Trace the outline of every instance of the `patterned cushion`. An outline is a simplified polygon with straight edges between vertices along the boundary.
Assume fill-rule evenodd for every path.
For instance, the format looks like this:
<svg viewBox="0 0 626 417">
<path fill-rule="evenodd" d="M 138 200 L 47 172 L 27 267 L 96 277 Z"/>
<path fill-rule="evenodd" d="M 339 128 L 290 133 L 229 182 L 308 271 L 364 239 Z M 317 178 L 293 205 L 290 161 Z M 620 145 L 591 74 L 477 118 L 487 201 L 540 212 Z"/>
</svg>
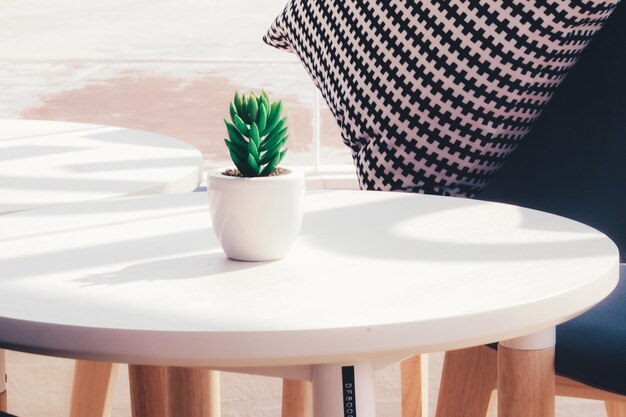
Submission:
<svg viewBox="0 0 626 417">
<path fill-rule="evenodd" d="M 384 1 L 362 0 L 291 0 L 263 40 L 270 45 L 296 53 L 327 102 L 341 128 L 343 140 L 351 149 L 361 187 L 376 190 L 396 190 L 472 197 L 479 192 L 533 125 L 539 114 L 593 35 L 603 24 L 620 0 L 507 0 L 470 2 L 464 0 Z"/>
<path fill-rule="evenodd" d="M 626 261 L 626 116 L 626 4 L 622 3 L 616 9 L 602 31 L 598 33 L 547 106 L 532 130 L 498 173 L 478 197 L 485 200 L 502 201 L 553 213 L 583 222 L 607 234 L 620 248 L 622 263 Z"/>
</svg>

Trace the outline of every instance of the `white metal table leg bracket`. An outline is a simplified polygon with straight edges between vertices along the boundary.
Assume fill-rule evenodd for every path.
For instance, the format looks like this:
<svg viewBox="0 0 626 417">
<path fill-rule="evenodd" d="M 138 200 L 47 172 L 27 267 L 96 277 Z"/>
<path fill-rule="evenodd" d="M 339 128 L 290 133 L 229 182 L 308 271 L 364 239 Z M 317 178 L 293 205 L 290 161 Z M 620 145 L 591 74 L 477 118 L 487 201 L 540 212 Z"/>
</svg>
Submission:
<svg viewBox="0 0 626 417">
<path fill-rule="evenodd" d="M 375 417 L 375 379 L 373 362 L 363 362 L 354 364 L 326 364 L 313 366 L 313 411 L 314 417 Z"/>
</svg>

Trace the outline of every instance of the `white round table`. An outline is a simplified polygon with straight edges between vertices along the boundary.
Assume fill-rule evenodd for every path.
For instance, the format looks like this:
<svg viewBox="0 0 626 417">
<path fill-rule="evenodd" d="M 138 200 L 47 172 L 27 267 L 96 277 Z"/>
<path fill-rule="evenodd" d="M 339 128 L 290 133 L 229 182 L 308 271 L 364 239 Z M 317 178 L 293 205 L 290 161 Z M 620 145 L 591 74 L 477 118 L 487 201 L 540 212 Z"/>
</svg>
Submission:
<svg viewBox="0 0 626 417">
<path fill-rule="evenodd" d="M 196 148 L 173 138 L 138 130 L 111 126 L 39 120 L 0 120 L 0 215 L 16 211 L 62 204 L 124 196 L 189 192 L 196 189 L 202 178 L 203 157 Z M 73 396 L 71 408 L 81 415 L 88 403 L 95 404 L 96 378 L 92 368 L 97 366 L 101 374 L 112 374 L 111 366 L 81 363 L 76 368 L 75 386 L 80 383 L 93 396 L 88 402 L 81 396 Z M 6 407 L 5 362 L 4 350 L 0 351 L 0 411 Z M 106 388 L 97 388 L 102 393 L 98 397 L 103 398 L 107 396 Z"/>
<path fill-rule="evenodd" d="M 356 412 L 360 417 L 373 416 L 373 372 L 376 367 L 417 353 L 447 350 L 504 340 L 514 349 L 542 349 L 554 345 L 554 326 L 574 317 L 603 299 L 617 284 L 619 264 L 617 247 L 605 236 L 590 227 L 553 215 L 508 205 L 444 197 L 356 191 L 327 191 L 308 194 L 303 229 L 290 256 L 275 262 L 250 263 L 227 260 L 212 234 L 206 194 L 145 197 L 60 206 L 0 216 L 0 345 L 7 348 L 49 355 L 127 363 L 225 369 L 313 379 L 317 416 L 331 417 L 343 415 L 347 385 L 356 384 Z"/>
<path fill-rule="evenodd" d="M 201 181 L 202 169 L 202 155 L 196 148 L 173 138 L 138 130 L 109 126 L 37 120 L 0 120 L 0 214 L 8 212 L 52 205 L 123 196 L 193 191 Z"/>
</svg>

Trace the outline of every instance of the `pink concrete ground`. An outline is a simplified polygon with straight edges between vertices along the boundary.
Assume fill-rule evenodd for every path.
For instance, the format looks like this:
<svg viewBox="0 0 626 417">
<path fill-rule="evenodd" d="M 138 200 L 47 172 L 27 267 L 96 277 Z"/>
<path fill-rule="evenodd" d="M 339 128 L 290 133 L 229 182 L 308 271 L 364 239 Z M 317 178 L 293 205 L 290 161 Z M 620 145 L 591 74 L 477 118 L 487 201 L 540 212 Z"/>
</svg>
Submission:
<svg viewBox="0 0 626 417">
<path fill-rule="evenodd" d="M 314 89 L 308 76 L 292 54 L 276 50 L 264 44 L 261 38 L 284 7 L 287 0 L 267 0 L 260 2 L 245 0 L 190 0 L 183 2 L 172 0 L 56 0 L 52 3 L 41 0 L 3 0 L 0 4 L 0 118 L 34 118 L 111 124 L 148 130 L 173 136 L 189 142 L 201 149 L 209 163 L 227 158 L 221 142 L 225 134 L 222 119 L 227 113 L 227 105 L 235 90 L 259 90 L 264 87 L 273 96 L 284 100 L 291 133 L 290 163 L 302 164 L 311 163 L 310 147 L 312 133 L 310 120 Z M 351 163 L 349 153 L 340 140 L 338 130 L 327 109 L 323 109 L 322 132 L 324 159 L 330 163 Z"/>
<path fill-rule="evenodd" d="M 23 109 L 17 115 L 22 118 L 58 120 L 116 125 L 161 133 L 186 141 L 201 150 L 208 163 L 218 163 L 228 158 L 223 141 L 225 134 L 223 119 L 228 116 L 228 105 L 236 90 L 250 91 L 253 82 L 243 83 L 216 72 L 204 71 L 187 77 L 151 72 L 139 69 L 128 69 L 108 78 L 83 80 L 80 86 L 42 95 L 37 103 Z M 283 100 L 290 131 L 290 152 L 294 154 L 291 161 L 299 164 L 311 162 L 310 149 L 312 133 L 312 87 L 301 81 L 291 86 L 293 90 L 283 93 L 273 93 L 271 85 L 267 88 L 274 98 Z M 323 108 L 321 122 L 323 143 L 327 155 L 334 150 L 335 155 L 327 156 L 327 162 L 334 163 L 346 161 L 346 150 L 339 137 L 339 129 L 327 108 Z M 262 77 L 257 90 L 264 86 Z M 233 72 L 242 72 L 242 68 L 237 68 Z M 244 64 L 243 71 L 250 71 Z"/>
</svg>

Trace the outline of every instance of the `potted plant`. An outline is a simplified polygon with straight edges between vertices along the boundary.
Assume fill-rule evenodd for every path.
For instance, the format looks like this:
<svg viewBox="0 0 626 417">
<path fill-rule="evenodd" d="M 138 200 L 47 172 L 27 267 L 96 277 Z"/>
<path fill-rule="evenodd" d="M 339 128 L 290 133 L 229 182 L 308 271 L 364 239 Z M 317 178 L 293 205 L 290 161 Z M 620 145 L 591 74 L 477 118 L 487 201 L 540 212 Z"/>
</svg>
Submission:
<svg viewBox="0 0 626 417">
<path fill-rule="evenodd" d="M 225 142 L 235 166 L 211 171 L 207 179 L 210 209 L 215 232 L 224 252 L 231 259 L 246 261 L 264 261 L 284 258 L 292 245 L 301 227 L 304 197 L 304 174 L 296 169 L 279 166 L 287 151 L 285 146 L 288 137 L 286 117 L 281 117 L 282 101 L 271 102 L 265 90 L 260 95 L 236 93 L 234 99 L 230 104 L 230 120 L 225 120 L 228 137 Z"/>
</svg>

